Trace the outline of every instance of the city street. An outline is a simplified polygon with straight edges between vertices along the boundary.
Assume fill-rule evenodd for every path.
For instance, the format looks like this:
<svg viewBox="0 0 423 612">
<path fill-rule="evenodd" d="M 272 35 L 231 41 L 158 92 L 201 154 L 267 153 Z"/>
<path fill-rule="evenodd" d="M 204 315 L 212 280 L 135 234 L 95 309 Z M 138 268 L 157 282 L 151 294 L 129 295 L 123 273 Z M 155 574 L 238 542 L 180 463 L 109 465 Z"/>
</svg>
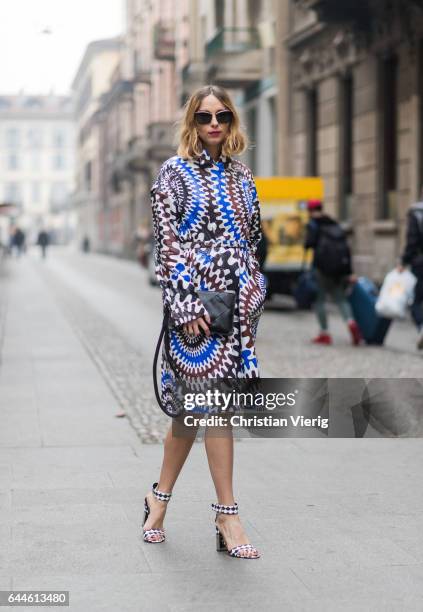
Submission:
<svg viewBox="0 0 423 612">
<path fill-rule="evenodd" d="M 44 262 L 35 250 L 18 260 L 6 260 L 0 279 L 0 589 L 69 590 L 71 611 L 169 611 L 251 609 L 306 611 L 421 610 L 423 606 L 423 561 L 421 469 L 423 446 L 422 438 L 314 439 L 242 439 L 235 444 L 235 487 L 241 518 L 263 558 L 251 563 L 216 553 L 211 504 L 216 499 L 202 442 L 195 444 L 169 504 L 166 522 L 167 542 L 154 547 L 141 542 L 143 496 L 157 478 L 163 451 L 160 442 L 169 422 L 155 404 L 150 366 L 161 323 L 161 291 L 148 285 L 146 272 L 134 262 L 52 248 Z M 294 313 L 287 301 L 278 300 L 266 309 L 259 326 L 258 353 L 263 377 L 421 377 L 422 358 L 415 349 L 415 331 L 409 321 L 393 324 L 384 347 L 352 347 L 337 313 L 330 317 L 335 346 L 327 348 L 308 344 L 317 328 L 312 313 Z M 128 418 L 115 417 L 123 410 Z"/>
</svg>

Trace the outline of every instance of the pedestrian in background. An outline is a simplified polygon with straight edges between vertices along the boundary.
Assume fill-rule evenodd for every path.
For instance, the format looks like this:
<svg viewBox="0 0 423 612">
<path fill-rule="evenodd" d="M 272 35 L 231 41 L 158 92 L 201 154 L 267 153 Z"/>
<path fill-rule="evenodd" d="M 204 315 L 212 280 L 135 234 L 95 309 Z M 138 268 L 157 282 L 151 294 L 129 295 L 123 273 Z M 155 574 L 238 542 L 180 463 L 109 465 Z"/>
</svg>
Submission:
<svg viewBox="0 0 423 612">
<path fill-rule="evenodd" d="M 318 287 L 317 299 L 313 304 L 320 328 L 318 335 L 312 339 L 312 343 L 329 345 L 333 342 L 328 330 L 328 320 L 326 308 L 326 302 L 328 295 L 334 300 L 349 330 L 353 344 L 358 345 L 362 339 L 360 330 L 354 318 L 350 305 L 346 296 L 346 291 L 349 282 L 354 282 L 357 278 L 352 274 L 351 255 L 344 231 L 336 221 L 323 212 L 323 202 L 319 200 L 311 200 L 306 204 L 310 219 L 306 229 L 305 249 L 312 248 L 314 252 L 312 266 L 314 270 Z"/>
<path fill-rule="evenodd" d="M 37 245 L 39 245 L 41 249 L 42 256 L 43 260 L 46 256 L 47 248 L 49 244 L 50 241 L 48 232 L 44 229 L 43 229 L 39 232 L 37 240 Z"/>
<path fill-rule="evenodd" d="M 412 272 L 417 278 L 417 282 L 415 287 L 414 300 L 411 306 L 411 314 L 418 331 L 417 348 L 423 351 L 423 186 L 421 192 L 421 201 L 414 204 L 410 207 L 407 218 L 407 226 L 406 243 L 403 254 L 401 258 L 401 264 L 397 267 L 400 272 L 404 270 L 405 266 L 410 266 Z"/>
<path fill-rule="evenodd" d="M 88 235 L 86 234 L 85 234 L 82 241 L 82 251 L 85 253 L 89 253 L 90 251 L 90 239 Z"/>
<path fill-rule="evenodd" d="M 16 250 L 16 254 L 18 258 L 22 255 L 23 252 L 25 252 L 25 243 L 26 237 L 25 233 L 20 227 L 16 227 L 13 237 L 13 245 Z"/>
</svg>

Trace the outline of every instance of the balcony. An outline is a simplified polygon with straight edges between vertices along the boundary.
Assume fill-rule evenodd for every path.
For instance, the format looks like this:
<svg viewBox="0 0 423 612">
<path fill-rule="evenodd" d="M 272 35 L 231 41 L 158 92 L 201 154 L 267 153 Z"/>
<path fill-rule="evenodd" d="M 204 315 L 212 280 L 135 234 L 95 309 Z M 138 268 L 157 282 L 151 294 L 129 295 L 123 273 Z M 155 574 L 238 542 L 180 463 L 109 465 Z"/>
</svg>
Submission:
<svg viewBox="0 0 423 612">
<path fill-rule="evenodd" d="M 134 52 L 134 83 L 144 83 L 149 84 L 151 81 L 151 72 L 146 67 L 142 57 L 138 52 Z"/>
<path fill-rule="evenodd" d="M 154 25 L 153 36 L 153 40 L 154 58 L 161 60 L 175 60 L 175 25 L 173 20 L 167 20 L 161 19 Z"/>
<path fill-rule="evenodd" d="M 368 29 L 371 22 L 371 9 L 370 2 L 365 0 L 341 0 L 306 0 L 302 0 L 303 4 L 307 8 L 316 12 L 318 18 L 321 22 L 332 23 L 339 23 L 352 22 L 358 25 L 362 28 Z"/>
<path fill-rule="evenodd" d="M 260 48 L 260 40 L 257 28 L 221 28 L 218 32 L 206 45 L 206 59 L 208 60 L 215 56 L 218 56 L 223 54 L 242 53 L 249 50 Z"/>
<path fill-rule="evenodd" d="M 143 136 L 139 136 L 131 139 L 127 150 L 124 155 L 124 164 L 129 171 L 134 173 L 147 171 L 150 169 L 149 152 L 149 141 L 147 137 Z"/>
<path fill-rule="evenodd" d="M 182 70 L 182 82 L 185 89 L 195 89 L 205 84 L 207 75 L 206 67 L 203 62 L 200 61 L 196 62 L 189 62 Z"/>
<path fill-rule="evenodd" d="M 134 84 L 139 83 L 150 84 L 151 82 L 151 72 L 140 68 L 136 68 L 134 72 Z"/>
<path fill-rule="evenodd" d="M 206 45 L 205 53 L 208 79 L 221 86 L 231 88 L 243 88 L 261 79 L 262 71 L 262 50 L 258 28 L 222 28 Z"/>
<path fill-rule="evenodd" d="M 125 97 L 130 100 L 132 95 L 133 87 L 133 82 L 129 80 L 125 80 L 119 79 L 113 83 L 110 89 L 105 93 L 100 96 L 101 103 L 103 108 L 110 108 Z"/>
<path fill-rule="evenodd" d="M 157 161 L 162 162 L 175 154 L 175 147 L 173 143 L 174 129 L 173 123 L 169 122 L 157 122 L 148 125 L 148 135 L 133 137 L 130 142 L 127 149 L 120 157 L 119 163 L 116 168 L 120 172 L 120 176 L 124 175 L 127 177 L 127 172 L 132 173 L 150 172 L 152 167 L 152 162 Z"/>
<path fill-rule="evenodd" d="M 157 122 L 149 124 L 149 157 L 156 161 L 163 161 L 175 154 L 174 135 L 174 124 L 171 122 Z"/>
</svg>

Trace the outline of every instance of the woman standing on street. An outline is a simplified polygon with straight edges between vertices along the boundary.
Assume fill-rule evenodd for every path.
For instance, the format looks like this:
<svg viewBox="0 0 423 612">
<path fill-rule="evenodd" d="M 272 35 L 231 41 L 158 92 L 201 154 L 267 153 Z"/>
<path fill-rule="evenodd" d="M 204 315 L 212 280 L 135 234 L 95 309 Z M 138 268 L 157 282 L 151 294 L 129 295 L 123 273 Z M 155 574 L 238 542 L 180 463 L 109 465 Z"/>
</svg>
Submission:
<svg viewBox="0 0 423 612">
<path fill-rule="evenodd" d="M 266 293 L 264 277 L 260 271 L 255 252 L 261 236 L 260 209 L 253 177 L 247 166 L 231 156 L 244 152 L 247 140 L 241 130 L 238 114 L 227 92 L 218 86 L 206 86 L 193 93 L 186 103 L 182 120 L 177 154 L 164 162 L 151 190 L 157 276 L 162 288 L 164 307 L 168 310 L 172 326 L 167 332 L 171 364 L 163 351 L 161 374 L 162 401 L 170 415 L 174 407 L 172 394 L 175 366 L 183 379 L 192 381 L 196 378 L 257 378 L 259 374 L 255 343 L 258 321 L 263 310 Z M 233 468 L 233 438 L 231 429 L 227 428 L 228 435 L 220 437 L 207 428 L 205 436 L 205 447 L 218 502 L 214 505 L 218 550 L 227 550 L 232 557 L 259 558 L 259 552 L 250 544 L 238 516 L 238 506 L 234 499 L 232 478 Z M 163 521 L 173 487 L 193 444 L 194 438 L 174 437 L 170 426 L 164 445 L 164 457 L 159 480 L 146 496 L 143 532 L 144 541 L 157 543 L 165 541 Z M 238 297 L 234 314 L 234 327 L 229 336 L 209 332 L 210 316 L 197 294 L 198 290 L 235 291 Z"/>
</svg>

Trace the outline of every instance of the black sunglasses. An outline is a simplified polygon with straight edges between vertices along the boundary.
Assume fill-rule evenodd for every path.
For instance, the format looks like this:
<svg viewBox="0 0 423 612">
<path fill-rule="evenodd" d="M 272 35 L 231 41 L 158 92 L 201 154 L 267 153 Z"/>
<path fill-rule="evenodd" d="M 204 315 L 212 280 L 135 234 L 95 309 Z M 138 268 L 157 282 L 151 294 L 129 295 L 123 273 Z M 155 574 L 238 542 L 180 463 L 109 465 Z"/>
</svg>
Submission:
<svg viewBox="0 0 423 612">
<path fill-rule="evenodd" d="M 194 113 L 197 123 L 201 125 L 205 125 L 209 124 L 212 120 L 213 114 L 207 111 L 198 111 Z M 229 109 L 224 111 L 220 111 L 216 113 L 216 119 L 219 124 L 227 124 L 231 122 L 233 118 L 233 113 Z"/>
</svg>

